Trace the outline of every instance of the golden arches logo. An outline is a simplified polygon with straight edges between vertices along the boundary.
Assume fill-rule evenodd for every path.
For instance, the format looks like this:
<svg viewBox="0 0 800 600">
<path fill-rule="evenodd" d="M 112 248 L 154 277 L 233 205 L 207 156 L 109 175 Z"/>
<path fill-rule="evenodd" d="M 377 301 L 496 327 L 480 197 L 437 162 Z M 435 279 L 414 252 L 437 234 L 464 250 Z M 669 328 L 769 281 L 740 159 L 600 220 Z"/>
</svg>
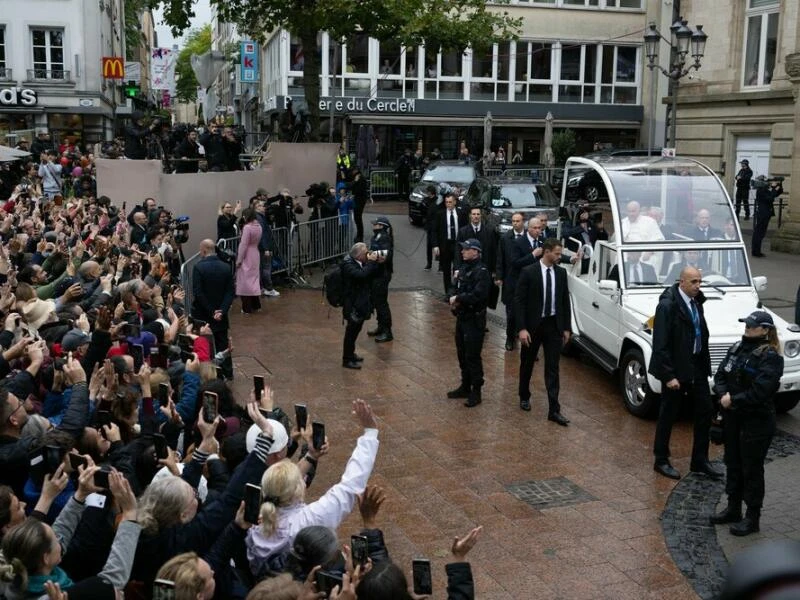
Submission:
<svg viewBox="0 0 800 600">
<path fill-rule="evenodd" d="M 124 60 L 120 57 L 102 57 L 102 77 L 108 79 L 124 79 Z"/>
</svg>

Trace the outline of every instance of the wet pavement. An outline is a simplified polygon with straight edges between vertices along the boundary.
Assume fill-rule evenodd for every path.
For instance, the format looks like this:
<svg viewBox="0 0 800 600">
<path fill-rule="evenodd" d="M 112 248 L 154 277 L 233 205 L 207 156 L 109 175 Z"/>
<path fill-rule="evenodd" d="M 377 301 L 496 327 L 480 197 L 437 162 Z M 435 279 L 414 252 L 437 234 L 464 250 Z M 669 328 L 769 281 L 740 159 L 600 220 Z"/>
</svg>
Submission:
<svg viewBox="0 0 800 600">
<path fill-rule="evenodd" d="M 561 358 L 561 405 L 572 422 L 567 429 L 547 421 L 541 361 L 534 368 L 532 413 L 521 412 L 516 395 L 519 354 L 505 351 L 500 314 L 490 323 L 483 354 L 486 379 L 483 404 L 470 410 L 444 395 L 459 382 L 453 337 L 454 319 L 441 298 L 441 275 L 423 271 L 425 243 L 422 230 L 408 226 L 404 215 L 391 204 L 377 207 L 396 221 L 396 272 L 390 296 L 395 341 L 376 345 L 363 331 L 356 349 L 366 359 L 362 371 L 343 370 L 340 359 L 343 330 L 340 311 L 327 308 L 321 290 L 283 287 L 279 298 L 264 298 L 264 310 L 256 315 L 232 314 L 237 396 L 245 398 L 253 374 L 269 373 L 278 403 L 291 414 L 294 402 L 307 403 L 313 419 L 324 421 L 331 444 L 308 496 L 314 498 L 338 480 L 359 432 L 350 415 L 350 403 L 356 396 L 370 401 L 379 417 L 381 446 L 372 481 L 386 488 L 388 499 L 378 518 L 393 560 L 410 571 L 412 557 L 430 557 L 434 567 L 434 598 L 446 598 L 445 566 L 453 538 L 480 523 L 485 530 L 470 556 L 476 583 L 476 597 L 483 599 L 571 598 L 708 598 L 717 587 L 728 556 L 740 549 L 704 523 L 721 494 L 721 485 L 693 474 L 676 483 L 652 472 L 653 422 L 632 417 L 624 408 L 616 380 L 584 358 Z M 800 504 L 797 474 L 800 464 L 794 456 L 786 453 L 769 464 L 763 538 L 800 529 L 800 519 L 788 508 Z M 692 439 L 690 422 L 681 422 L 674 429 L 672 440 L 673 465 L 687 474 Z M 782 430 L 800 434 L 800 408 L 778 420 Z M 343 541 L 361 526 L 356 513 L 338 531 Z M 320 282 L 320 269 L 306 273 L 311 284 Z M 700 563 L 703 568 L 692 573 L 687 563 Z M 721 448 L 713 446 L 712 459 L 721 458 Z"/>
</svg>

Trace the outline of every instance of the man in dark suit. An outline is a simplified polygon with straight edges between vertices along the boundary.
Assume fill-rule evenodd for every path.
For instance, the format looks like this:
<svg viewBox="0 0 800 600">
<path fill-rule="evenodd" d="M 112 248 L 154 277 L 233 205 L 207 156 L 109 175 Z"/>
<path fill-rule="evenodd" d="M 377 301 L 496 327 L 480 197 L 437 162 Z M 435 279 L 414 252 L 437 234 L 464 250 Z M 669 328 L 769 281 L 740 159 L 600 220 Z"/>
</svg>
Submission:
<svg viewBox="0 0 800 600">
<path fill-rule="evenodd" d="M 202 258 L 194 267 L 192 278 L 193 298 L 191 306 L 192 317 L 208 323 L 213 333 L 216 351 L 225 351 L 228 347 L 228 332 L 229 326 L 228 313 L 234 298 L 234 287 L 233 274 L 230 266 L 224 262 L 217 256 L 215 243 L 209 239 L 201 241 L 199 252 Z M 222 373 L 228 380 L 233 378 L 232 360 L 229 355 L 222 364 Z"/>
<path fill-rule="evenodd" d="M 709 334 L 703 311 L 705 298 L 700 289 L 702 281 L 700 270 L 686 266 L 679 275 L 679 280 L 661 294 L 656 310 L 653 328 L 653 351 L 647 371 L 662 382 L 661 402 L 654 443 L 654 470 L 668 478 L 680 479 L 680 473 L 669 463 L 671 430 L 686 396 L 693 409 L 694 421 L 694 433 L 690 470 L 714 477 L 723 475 L 708 460 L 709 436 L 712 414 L 712 404 L 709 391 L 708 378 L 711 374 L 711 364 L 708 342 Z"/>
<path fill-rule="evenodd" d="M 554 238 L 545 240 L 539 260 L 523 269 L 516 285 L 515 296 L 515 316 L 521 344 L 520 378 L 519 385 L 520 409 L 530 412 L 530 382 L 534 361 L 540 345 L 544 347 L 545 384 L 549 402 L 548 419 L 565 427 L 570 422 L 561 412 L 559 401 L 559 366 L 561 347 L 568 342 L 571 334 L 571 311 L 566 270 L 558 266 L 561 259 L 562 243 Z"/>
<path fill-rule="evenodd" d="M 512 215 L 511 220 L 512 228 L 501 235 L 499 239 L 495 271 L 495 285 L 502 285 L 502 300 L 506 310 L 506 318 L 507 322 L 505 347 L 508 352 L 515 349 L 516 331 L 514 323 L 514 297 L 513 258 L 515 240 L 525 235 L 523 214 L 517 212 Z"/>
<path fill-rule="evenodd" d="M 641 252 L 625 252 L 623 255 L 623 266 L 625 271 L 627 287 L 632 287 L 638 284 L 655 284 L 659 283 L 654 267 L 641 261 Z M 608 279 L 620 282 L 618 265 L 614 264 L 608 275 Z"/>
<path fill-rule="evenodd" d="M 702 272 L 706 270 L 707 266 L 701 252 L 697 250 L 687 250 L 682 253 L 681 261 L 672 264 L 666 277 L 664 282 L 671 285 L 680 278 L 680 274 L 685 267 L 692 267 Z"/>
<path fill-rule="evenodd" d="M 456 207 L 457 197 L 455 193 L 449 192 L 445 196 L 444 205 L 436 216 L 436 223 L 433 229 L 434 238 L 433 247 L 434 256 L 438 258 L 443 276 L 444 290 L 445 296 L 449 299 L 452 282 L 452 267 L 456 254 L 458 230 L 466 224 L 466 214 Z"/>
<path fill-rule="evenodd" d="M 712 227 L 710 223 L 711 217 L 709 210 L 705 209 L 700 209 L 697 213 L 695 219 L 695 224 L 685 231 L 686 237 L 698 241 L 706 241 L 721 238 L 723 234 L 719 229 Z"/>
<path fill-rule="evenodd" d="M 528 220 L 527 227 L 525 234 L 520 237 L 515 239 L 513 248 L 512 263 L 512 273 L 513 281 L 516 282 L 522 269 L 527 266 L 532 264 L 541 257 L 544 238 L 542 231 L 543 226 L 539 218 L 535 217 Z"/>
<path fill-rule="evenodd" d="M 346 323 L 345 333 L 343 343 L 342 366 L 349 369 L 360 369 L 363 358 L 356 354 L 355 349 L 356 341 L 365 320 L 370 318 L 373 311 L 371 289 L 373 279 L 378 275 L 378 262 L 384 262 L 385 258 L 381 257 L 375 252 L 369 252 L 366 243 L 359 242 L 354 245 L 342 265 L 343 286 L 345 291 L 343 307 L 343 317 Z"/>
<path fill-rule="evenodd" d="M 497 247 L 498 237 L 495 228 L 482 222 L 482 210 L 479 208 L 471 208 L 469 211 L 469 223 L 458 230 L 457 242 L 463 242 L 469 239 L 479 239 L 482 249 L 480 260 L 487 268 L 491 274 L 494 274 L 496 266 Z M 462 261 L 460 253 L 454 261 L 455 268 L 458 269 Z"/>
</svg>

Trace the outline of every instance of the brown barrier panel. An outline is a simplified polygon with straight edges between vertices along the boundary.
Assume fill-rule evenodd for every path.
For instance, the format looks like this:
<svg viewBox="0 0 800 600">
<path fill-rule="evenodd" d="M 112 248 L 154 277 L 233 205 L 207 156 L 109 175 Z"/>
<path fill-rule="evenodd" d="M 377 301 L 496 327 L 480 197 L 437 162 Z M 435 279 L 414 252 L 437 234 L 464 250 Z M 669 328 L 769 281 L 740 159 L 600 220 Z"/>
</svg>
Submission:
<svg viewBox="0 0 800 600">
<path fill-rule="evenodd" d="M 160 161 L 111 160 L 97 159 L 97 179 L 98 195 L 108 195 L 118 207 L 125 201 L 128 211 L 148 197 L 152 197 L 176 215 L 190 216 L 190 240 L 185 252 L 190 255 L 204 237 L 216 239 L 216 222 L 220 204 L 225 201 L 235 202 L 240 199 L 244 207 L 258 188 L 265 188 L 272 196 L 286 186 L 293 195 L 303 195 L 310 183 L 324 181 L 335 182 L 337 144 L 305 144 L 275 143 L 271 145 L 261 170 L 216 173 L 178 174 L 162 174 Z M 306 209 L 302 221 L 310 212 Z M 304 197 L 301 202 L 306 205 Z"/>
</svg>

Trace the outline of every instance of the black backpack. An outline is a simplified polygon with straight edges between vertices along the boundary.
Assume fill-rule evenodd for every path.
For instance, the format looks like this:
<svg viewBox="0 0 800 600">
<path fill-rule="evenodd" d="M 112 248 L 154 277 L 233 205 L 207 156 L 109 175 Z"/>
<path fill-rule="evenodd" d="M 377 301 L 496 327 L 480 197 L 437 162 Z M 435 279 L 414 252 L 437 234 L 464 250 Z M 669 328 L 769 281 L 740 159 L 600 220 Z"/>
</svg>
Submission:
<svg viewBox="0 0 800 600">
<path fill-rule="evenodd" d="M 340 262 L 327 271 L 324 276 L 323 292 L 327 301 L 330 306 L 338 308 L 343 306 L 345 295 L 345 289 L 343 269 L 343 263 Z"/>
</svg>

